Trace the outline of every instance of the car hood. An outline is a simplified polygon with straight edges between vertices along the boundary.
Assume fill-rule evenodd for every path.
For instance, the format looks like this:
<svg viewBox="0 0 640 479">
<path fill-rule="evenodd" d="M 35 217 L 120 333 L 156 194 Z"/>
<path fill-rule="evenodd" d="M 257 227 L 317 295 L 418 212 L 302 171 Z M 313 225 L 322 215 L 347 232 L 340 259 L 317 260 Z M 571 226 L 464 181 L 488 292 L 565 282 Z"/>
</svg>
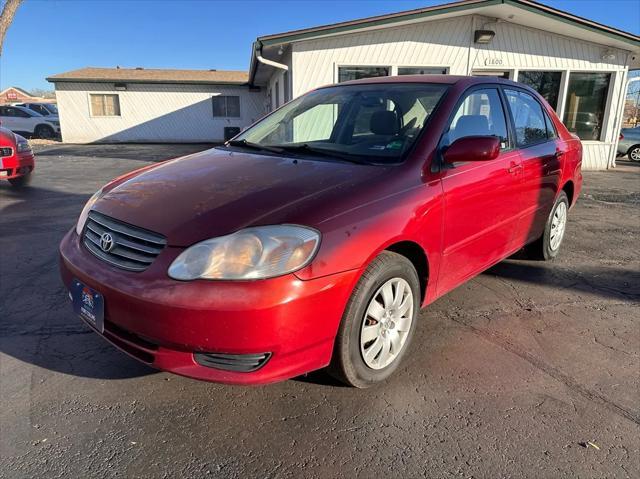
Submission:
<svg viewBox="0 0 640 479">
<path fill-rule="evenodd" d="M 8 146 L 15 147 L 16 141 L 16 135 L 10 130 L 4 127 L 0 127 L 0 146 Z"/>
<path fill-rule="evenodd" d="M 387 168 L 330 161 L 320 161 L 254 154 L 220 149 L 212 149 L 157 165 L 119 183 L 105 187 L 106 194 L 93 206 L 97 211 L 127 223 L 165 235 L 171 246 L 187 246 L 205 239 L 225 235 L 245 227 L 258 225 L 292 223 L 314 226 L 324 218 L 336 201 L 340 201 L 361 184 L 383 179 Z"/>
</svg>

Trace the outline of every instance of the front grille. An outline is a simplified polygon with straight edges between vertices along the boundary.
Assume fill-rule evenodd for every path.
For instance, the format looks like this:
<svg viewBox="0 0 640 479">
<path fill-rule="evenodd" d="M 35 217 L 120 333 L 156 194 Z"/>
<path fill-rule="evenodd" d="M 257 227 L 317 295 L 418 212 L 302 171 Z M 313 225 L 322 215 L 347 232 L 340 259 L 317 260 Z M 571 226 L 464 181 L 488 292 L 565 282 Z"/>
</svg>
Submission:
<svg viewBox="0 0 640 479">
<path fill-rule="evenodd" d="M 13 156 L 13 149 L 10 147 L 1 147 L 0 150 L 0 157 L 8 157 Z"/>
<path fill-rule="evenodd" d="M 155 359 L 154 355 L 158 348 L 158 346 L 147 340 L 125 330 L 106 320 L 105 321 L 104 336 L 118 347 L 139 360 L 148 364 L 152 364 Z"/>
<path fill-rule="evenodd" d="M 88 217 L 83 234 L 83 243 L 88 250 L 102 260 L 114 266 L 130 271 L 140 272 L 146 269 L 154 260 L 166 245 L 166 240 L 163 236 L 119 221 L 91 210 Z"/>
<path fill-rule="evenodd" d="M 251 372 L 256 370 L 263 366 L 270 357 L 270 353 L 250 354 L 243 354 L 239 355 L 214 353 L 202 353 L 198 352 L 194 354 L 194 360 L 200 365 L 213 368 L 239 372 Z"/>
</svg>

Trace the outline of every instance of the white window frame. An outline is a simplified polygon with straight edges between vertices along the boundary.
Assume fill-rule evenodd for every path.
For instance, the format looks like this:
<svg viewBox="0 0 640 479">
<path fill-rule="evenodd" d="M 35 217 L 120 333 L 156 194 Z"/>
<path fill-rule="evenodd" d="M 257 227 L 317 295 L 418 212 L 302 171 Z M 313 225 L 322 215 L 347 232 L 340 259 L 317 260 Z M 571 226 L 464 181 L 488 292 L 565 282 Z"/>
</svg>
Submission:
<svg viewBox="0 0 640 479">
<path fill-rule="evenodd" d="M 394 76 L 398 69 L 392 65 L 388 63 L 368 63 L 364 64 L 352 63 L 334 63 L 334 83 L 339 85 L 339 69 L 342 67 L 357 67 L 368 68 L 368 67 L 375 68 L 389 68 L 389 76 Z"/>
<path fill-rule="evenodd" d="M 89 115 L 90 118 L 107 119 L 123 118 L 123 109 L 121 100 L 121 96 L 119 93 L 111 91 L 91 91 L 87 93 L 87 103 Z M 118 104 L 120 113 L 119 115 L 94 115 L 92 110 L 91 97 L 93 95 L 113 95 L 117 96 L 118 100 Z"/>
<path fill-rule="evenodd" d="M 564 123 L 564 116 L 566 100 L 568 90 L 569 80 L 571 73 L 581 73 L 610 74 L 610 79 L 606 96 L 603 119 L 603 123 L 600 134 L 599 140 L 581 140 L 581 144 L 613 144 L 615 141 L 609 141 L 606 137 L 609 126 L 609 122 L 612 121 L 610 107 L 611 109 L 614 92 L 614 87 L 618 72 L 617 70 L 604 70 L 582 69 L 566 69 L 563 78 L 564 83 L 561 87 L 561 94 L 562 108 L 561 113 L 557 112 L 560 121 Z M 614 132 L 615 136 L 618 134 Z"/>
<path fill-rule="evenodd" d="M 237 94 L 233 94 L 219 93 L 221 94 L 211 96 L 212 118 L 215 120 L 222 119 L 237 119 L 242 118 L 242 106 L 241 95 Z M 238 116 L 227 116 L 229 115 L 222 116 L 218 116 L 214 115 L 213 99 L 222 97 L 237 97 L 239 104 L 238 112 Z M 227 106 L 225 103 L 225 107 Z M 225 109 L 228 110 L 228 108 Z"/>
<path fill-rule="evenodd" d="M 399 75 L 399 72 L 398 74 L 400 68 L 409 68 L 430 69 L 437 69 L 444 70 L 446 75 L 450 74 L 450 67 L 448 66 L 434 66 L 421 64 L 419 65 L 411 65 L 401 64 L 403 65 L 398 65 L 394 68 L 396 69 L 394 75 Z"/>
<path fill-rule="evenodd" d="M 558 93 L 558 103 L 556 113 L 560 119 L 562 117 L 559 112 L 564 110 L 563 93 L 566 94 L 566 90 L 568 79 L 568 71 L 559 68 L 525 67 L 514 70 L 514 81 L 519 82 L 519 76 L 521 71 L 528 72 L 557 72 L 561 73 L 561 76 Z"/>
</svg>

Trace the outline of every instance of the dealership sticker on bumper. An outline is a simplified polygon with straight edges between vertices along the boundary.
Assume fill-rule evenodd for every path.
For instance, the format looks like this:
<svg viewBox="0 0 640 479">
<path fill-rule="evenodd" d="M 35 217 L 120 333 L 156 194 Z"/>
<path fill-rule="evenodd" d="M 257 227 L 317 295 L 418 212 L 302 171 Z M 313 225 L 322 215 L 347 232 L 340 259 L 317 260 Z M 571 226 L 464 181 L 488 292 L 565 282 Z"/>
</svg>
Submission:
<svg viewBox="0 0 640 479">
<path fill-rule="evenodd" d="M 74 311 L 91 326 L 101 333 L 104 333 L 104 300 L 102 295 L 96 291 L 83 284 L 79 281 L 74 279 L 71 284 L 70 293 Z"/>
</svg>

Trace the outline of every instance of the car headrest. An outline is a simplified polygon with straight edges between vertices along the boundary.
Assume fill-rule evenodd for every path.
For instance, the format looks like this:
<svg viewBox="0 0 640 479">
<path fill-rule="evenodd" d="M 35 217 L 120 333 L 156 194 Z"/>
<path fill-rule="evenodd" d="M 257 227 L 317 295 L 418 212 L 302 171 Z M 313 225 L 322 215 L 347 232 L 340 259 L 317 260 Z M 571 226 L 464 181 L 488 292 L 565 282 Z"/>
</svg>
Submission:
<svg viewBox="0 0 640 479">
<path fill-rule="evenodd" d="M 462 115 L 457 122 L 454 131 L 456 138 L 459 138 L 469 136 L 481 136 L 490 135 L 489 123 L 487 117 L 483 115 Z"/>
<path fill-rule="evenodd" d="M 394 135 L 398 133 L 399 129 L 399 122 L 396 114 L 394 111 L 380 110 L 373 113 L 370 120 L 370 129 L 374 134 L 383 135 Z"/>
</svg>

